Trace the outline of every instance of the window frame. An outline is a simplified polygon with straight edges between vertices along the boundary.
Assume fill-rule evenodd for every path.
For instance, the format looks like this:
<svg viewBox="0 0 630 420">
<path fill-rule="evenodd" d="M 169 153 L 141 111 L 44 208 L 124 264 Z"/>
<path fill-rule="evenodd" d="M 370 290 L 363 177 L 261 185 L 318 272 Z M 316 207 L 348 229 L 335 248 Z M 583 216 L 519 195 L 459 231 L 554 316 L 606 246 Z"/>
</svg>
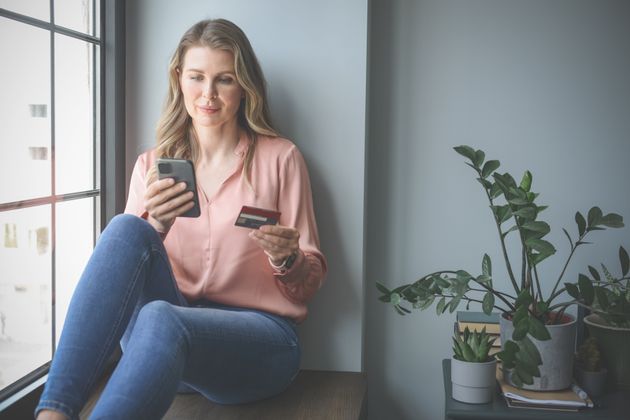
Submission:
<svg viewBox="0 0 630 420">
<path fill-rule="evenodd" d="M 51 151 L 55 148 L 55 118 L 54 91 L 55 87 L 54 42 L 55 34 L 61 34 L 99 46 L 98 56 L 93 56 L 94 64 L 98 64 L 92 77 L 98 81 L 98 85 L 94 84 L 95 93 L 94 100 L 95 123 L 93 129 L 93 142 L 100 138 L 100 145 L 94 144 L 94 176 L 98 181 L 99 188 L 66 194 L 56 195 L 54 182 L 55 162 L 51 160 L 51 196 L 42 197 L 0 204 L 0 212 L 42 205 L 51 204 L 51 244 L 55 243 L 55 204 L 78 199 L 94 198 L 94 242 L 109 220 L 124 209 L 126 181 L 125 166 L 125 0 L 100 0 L 100 7 L 94 18 L 94 25 L 98 17 L 99 37 L 91 35 L 56 25 L 54 19 L 54 0 L 49 0 L 50 16 L 49 22 L 0 8 L 0 16 L 47 30 L 50 36 L 51 117 Z M 0 413 L 25 396 L 45 383 L 51 360 L 0 391 Z M 56 350 L 56 337 L 59 332 L 55 331 L 55 250 L 51 251 L 52 267 L 51 280 L 52 352 L 53 358 Z M 96 0 L 91 0 L 94 6 Z"/>
</svg>

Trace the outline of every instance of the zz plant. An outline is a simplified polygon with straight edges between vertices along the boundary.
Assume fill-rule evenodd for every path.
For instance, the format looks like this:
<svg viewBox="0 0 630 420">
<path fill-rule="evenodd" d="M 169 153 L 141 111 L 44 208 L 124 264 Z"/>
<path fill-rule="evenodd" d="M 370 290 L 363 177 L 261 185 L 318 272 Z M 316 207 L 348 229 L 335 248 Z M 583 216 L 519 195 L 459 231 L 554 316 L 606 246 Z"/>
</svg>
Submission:
<svg viewBox="0 0 630 420">
<path fill-rule="evenodd" d="M 485 327 L 479 332 L 477 331 L 471 332 L 467 326 L 462 335 L 456 334 L 453 338 L 454 345 L 453 350 L 454 358 L 461 361 L 479 363 L 492 361 L 495 357 L 488 355 L 496 338 L 486 333 Z"/>
<path fill-rule="evenodd" d="M 414 282 L 391 289 L 377 282 L 376 286 L 381 293 L 380 300 L 392 305 L 399 314 L 404 315 L 411 312 L 404 303 L 411 304 L 412 308 L 423 310 L 435 303 L 436 313 L 453 312 L 464 301 L 468 309 L 470 303 L 480 304 L 486 315 L 497 309 L 514 323 L 513 337 L 504 343 L 503 350 L 497 354 L 505 369 L 512 369 L 511 380 L 518 386 L 533 383 L 533 378 L 540 376 L 541 357 L 531 338 L 538 340 L 551 339 L 546 325 L 561 323 L 565 309 L 576 301 L 555 302 L 567 290 L 560 285 L 569 264 L 578 247 L 590 243 L 585 240 L 591 232 L 624 226 L 622 217 L 616 213 L 603 214 L 599 207 L 592 207 L 585 218 L 579 211 L 574 215 L 577 226 L 577 237 L 573 238 L 567 230 L 563 229 L 570 246 L 570 252 L 549 294 L 543 292 L 542 282 L 554 280 L 539 278 L 538 265 L 557 252 L 555 248 L 545 237 L 551 230 L 549 224 L 538 217 L 548 206 L 538 204 L 536 200 L 539 194 L 532 191 L 532 174 L 526 170 L 518 184 L 511 174 L 498 172 L 501 163 L 497 160 L 486 160 L 484 151 L 463 145 L 453 149 L 469 161 L 465 163 L 472 168 L 488 200 L 512 290 L 505 291 L 495 288 L 491 258 L 485 253 L 481 262 L 481 274 L 473 275 L 462 269 L 437 271 L 423 276 Z M 520 246 L 516 253 L 510 257 L 506 240 L 511 235 L 517 235 L 516 241 Z M 515 261 L 520 261 L 520 271 L 515 268 Z"/>
</svg>

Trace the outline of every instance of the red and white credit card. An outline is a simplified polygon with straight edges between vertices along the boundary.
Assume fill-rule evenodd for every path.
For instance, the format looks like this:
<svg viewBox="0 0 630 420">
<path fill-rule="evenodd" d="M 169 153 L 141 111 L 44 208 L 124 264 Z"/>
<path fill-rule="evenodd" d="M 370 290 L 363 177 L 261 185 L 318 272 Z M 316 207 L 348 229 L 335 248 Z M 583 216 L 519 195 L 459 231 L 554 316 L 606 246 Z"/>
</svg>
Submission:
<svg viewBox="0 0 630 420">
<path fill-rule="evenodd" d="M 247 206 L 243 206 L 236 220 L 235 225 L 238 226 L 254 229 L 258 229 L 263 225 L 273 225 L 277 224 L 281 213 L 277 211 L 253 207 Z"/>
</svg>

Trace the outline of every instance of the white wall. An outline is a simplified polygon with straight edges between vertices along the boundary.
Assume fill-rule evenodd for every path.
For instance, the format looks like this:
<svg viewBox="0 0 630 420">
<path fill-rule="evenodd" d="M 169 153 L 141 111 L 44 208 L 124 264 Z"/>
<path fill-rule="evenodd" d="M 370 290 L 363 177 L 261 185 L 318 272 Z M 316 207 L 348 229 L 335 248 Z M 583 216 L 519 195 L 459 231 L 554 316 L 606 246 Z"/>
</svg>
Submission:
<svg viewBox="0 0 630 420">
<path fill-rule="evenodd" d="M 367 27 L 367 0 L 302 2 L 287 0 L 260 1 L 236 0 L 229 1 L 205 0 L 168 1 L 164 0 L 129 0 L 127 7 L 127 165 L 129 172 L 137 155 L 154 144 L 154 130 L 166 92 L 166 75 L 168 61 L 182 34 L 194 23 L 205 18 L 225 17 L 237 23 L 248 36 L 260 61 L 268 82 L 273 117 L 281 133 L 295 142 L 304 154 L 310 171 L 322 248 L 328 259 L 329 271 L 327 282 L 310 305 L 310 317 L 300 328 L 303 350 L 303 367 L 309 368 L 357 371 L 361 369 L 362 356 L 364 179 Z"/>
<path fill-rule="evenodd" d="M 549 237 L 559 252 L 540 266 L 545 283 L 558 275 L 569 246 L 560 228 L 575 232 L 574 211 L 584 212 L 597 203 L 605 212 L 616 211 L 630 219 L 630 164 L 630 4 L 626 1 L 557 0 L 553 1 L 449 0 L 396 1 L 372 0 L 370 40 L 369 125 L 366 256 L 366 356 L 369 385 L 369 415 L 371 419 L 442 419 L 444 403 L 441 360 L 450 357 L 453 315 L 436 316 L 434 309 L 401 317 L 376 300 L 375 280 L 392 285 L 410 282 L 436 269 L 463 268 L 479 274 L 481 257 L 485 251 L 493 258 L 496 282 L 505 265 L 501 263 L 496 232 L 484 194 L 463 159 L 451 147 L 466 143 L 485 150 L 488 157 L 499 159 L 505 169 L 519 175 L 528 168 L 534 175 L 533 189 L 541 193 L 539 202 L 551 206 L 540 216 L 553 227 Z M 602 261 L 617 269 L 617 246 L 630 246 L 630 228 L 609 232 L 596 232 L 592 238 L 597 244 L 580 248 L 566 279 L 574 281 L 577 272 Z"/>
</svg>

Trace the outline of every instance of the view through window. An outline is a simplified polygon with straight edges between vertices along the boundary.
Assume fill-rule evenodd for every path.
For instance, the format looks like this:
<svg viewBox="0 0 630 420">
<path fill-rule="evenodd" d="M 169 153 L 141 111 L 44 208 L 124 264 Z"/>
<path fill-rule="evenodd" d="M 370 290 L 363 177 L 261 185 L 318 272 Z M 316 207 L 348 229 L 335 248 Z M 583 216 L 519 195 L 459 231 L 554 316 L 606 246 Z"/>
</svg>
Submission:
<svg viewBox="0 0 630 420">
<path fill-rule="evenodd" d="M 49 364 L 61 332 L 70 298 L 94 245 L 100 219 L 100 128 L 101 124 L 100 85 L 100 2 L 96 0 L 0 0 L 0 111 L 0 402 Z"/>
</svg>

